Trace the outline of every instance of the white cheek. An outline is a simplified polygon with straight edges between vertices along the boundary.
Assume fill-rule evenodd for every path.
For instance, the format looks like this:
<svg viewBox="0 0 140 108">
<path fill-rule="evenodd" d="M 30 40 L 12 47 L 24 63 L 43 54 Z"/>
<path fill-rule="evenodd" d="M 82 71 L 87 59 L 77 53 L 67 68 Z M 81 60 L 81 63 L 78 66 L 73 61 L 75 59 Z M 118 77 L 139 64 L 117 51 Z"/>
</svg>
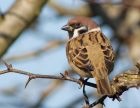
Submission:
<svg viewBox="0 0 140 108">
<path fill-rule="evenodd" d="M 74 38 L 78 37 L 79 33 L 79 31 L 78 33 L 79 29 L 75 29 L 73 35 L 72 39 L 73 38 Z"/>
<path fill-rule="evenodd" d="M 77 38 L 75 37 L 79 36 L 79 32 L 80 30 L 84 30 L 87 31 L 87 27 L 85 26 L 83 26 L 79 28 L 74 30 L 73 37 L 71 38 Z"/>
</svg>

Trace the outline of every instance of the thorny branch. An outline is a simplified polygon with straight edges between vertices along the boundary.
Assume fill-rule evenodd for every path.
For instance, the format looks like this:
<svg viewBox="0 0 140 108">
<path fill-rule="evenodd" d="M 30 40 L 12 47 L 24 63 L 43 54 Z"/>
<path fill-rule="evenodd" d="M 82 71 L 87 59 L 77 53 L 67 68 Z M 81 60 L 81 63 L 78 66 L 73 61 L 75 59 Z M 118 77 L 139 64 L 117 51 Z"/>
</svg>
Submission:
<svg viewBox="0 0 140 108">
<path fill-rule="evenodd" d="M 112 90 L 113 88 L 114 94 L 111 96 L 103 96 L 99 99 L 93 103 L 88 106 L 90 108 L 100 103 L 100 104 L 104 104 L 104 100 L 108 97 L 113 99 L 112 100 L 118 99 L 116 100 L 121 101 L 120 97 L 118 96 L 122 95 L 122 93 L 126 91 L 130 88 L 134 87 L 138 88 L 140 85 L 140 63 L 137 63 L 136 65 L 136 69 L 134 70 L 128 70 L 128 71 L 118 75 L 119 76 L 115 76 L 111 82 Z M 96 88 L 96 84 L 91 83 L 86 80 L 82 79 L 83 78 L 78 79 L 70 77 L 69 76 L 67 71 L 66 70 L 64 74 L 61 73 L 61 76 L 49 75 L 45 75 L 35 74 L 25 71 L 13 68 L 14 67 L 10 64 L 8 64 L 4 61 L 3 61 L 7 69 L 3 70 L 0 70 L 0 74 L 4 74 L 12 72 L 15 73 L 26 75 L 29 77 L 25 87 L 27 86 L 29 82 L 33 79 L 40 78 L 53 79 L 66 80 L 74 82 L 80 85 L 80 86 L 84 86 L 85 87 L 85 85 L 93 87 Z M 88 97 L 86 101 L 86 103 L 88 103 L 90 102 L 87 102 L 88 101 Z M 85 89 L 84 91 L 85 94 Z M 86 88 L 84 88 L 82 88 L 84 89 Z"/>
<path fill-rule="evenodd" d="M 70 81 L 75 82 L 80 85 L 82 84 L 80 80 L 73 78 L 72 78 L 68 76 L 68 72 L 66 70 L 64 74 L 61 73 L 61 76 L 49 75 L 45 75 L 35 74 L 25 71 L 13 68 L 14 67 L 10 64 L 7 64 L 7 63 L 3 61 L 7 69 L 6 70 L 2 70 L 1 69 L 0 74 L 4 74 L 12 72 L 15 73 L 26 75 L 29 77 L 26 83 L 25 87 L 27 87 L 27 86 L 32 79 L 42 78 L 53 79 L 67 80 Z"/>
<path fill-rule="evenodd" d="M 9 64 L 2 60 L 4 63 L 7 69 L 5 70 L 0 70 L 0 76 L 2 74 L 11 73 L 9 72 L 16 73 L 26 75 L 29 77 L 26 83 L 25 87 L 27 87 L 27 86 L 32 79 L 43 78 L 49 79 L 53 79 L 66 80 L 74 82 L 78 84 L 82 87 L 83 84 L 86 85 L 93 87 L 97 88 L 96 87 L 96 84 L 93 84 L 89 82 L 84 82 L 84 79 L 80 78 L 80 79 L 73 78 L 68 76 L 68 72 L 66 71 L 65 70 L 64 74 L 60 73 L 61 76 L 49 75 L 34 74 L 29 72 L 13 68 L 14 67 L 10 64 Z"/>
</svg>

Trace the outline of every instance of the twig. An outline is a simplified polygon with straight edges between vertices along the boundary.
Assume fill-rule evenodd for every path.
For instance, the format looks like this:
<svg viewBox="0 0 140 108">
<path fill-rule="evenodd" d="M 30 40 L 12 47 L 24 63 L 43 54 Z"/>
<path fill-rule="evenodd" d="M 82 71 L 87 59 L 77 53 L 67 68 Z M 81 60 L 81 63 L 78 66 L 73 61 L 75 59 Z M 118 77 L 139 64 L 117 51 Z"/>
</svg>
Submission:
<svg viewBox="0 0 140 108">
<path fill-rule="evenodd" d="M 25 75 L 29 77 L 25 85 L 25 89 L 29 83 L 32 79 L 42 78 L 51 79 L 66 80 L 73 82 L 74 82 L 80 85 L 81 88 L 83 85 L 83 84 L 88 86 L 93 87 L 95 88 L 96 86 L 96 84 L 93 84 L 89 82 L 85 82 L 84 80 L 73 78 L 68 76 L 68 72 L 66 71 L 65 70 L 64 74 L 60 73 L 61 76 L 49 75 L 34 74 L 29 72 L 13 68 L 12 64 L 9 64 L 2 60 L 1 60 L 5 65 L 7 69 L 5 70 L 0 70 L 0 76 L 2 74 L 11 73 L 9 72 L 21 74 Z"/>
<path fill-rule="evenodd" d="M 17 69 L 13 68 L 14 67 L 10 64 L 7 64 L 7 63 L 3 61 L 5 65 L 7 68 L 6 70 L 1 70 L 0 72 L 0 76 L 2 74 L 11 73 L 9 72 L 16 73 L 26 75 L 29 77 L 26 83 L 25 88 L 27 86 L 32 79 L 43 78 L 49 79 L 53 79 L 66 80 L 74 82 L 80 85 L 81 87 L 82 85 L 82 81 L 81 80 L 70 77 L 67 75 L 67 71 L 66 70 L 64 74 L 61 73 L 61 76 L 49 75 L 34 74 L 29 72 Z"/>
</svg>

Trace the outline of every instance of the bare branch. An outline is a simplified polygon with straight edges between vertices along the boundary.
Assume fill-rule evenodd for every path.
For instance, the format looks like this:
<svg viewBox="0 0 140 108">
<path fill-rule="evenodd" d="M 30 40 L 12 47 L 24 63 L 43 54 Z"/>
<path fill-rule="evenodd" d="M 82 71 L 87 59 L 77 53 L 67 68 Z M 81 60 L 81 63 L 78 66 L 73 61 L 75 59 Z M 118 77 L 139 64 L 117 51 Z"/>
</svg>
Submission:
<svg viewBox="0 0 140 108">
<path fill-rule="evenodd" d="M 83 83 L 81 80 L 70 77 L 66 74 L 68 72 L 66 71 L 65 70 L 65 74 L 62 74 L 61 72 L 61 76 L 49 75 L 34 74 L 29 72 L 17 69 L 13 68 L 11 64 L 7 64 L 5 61 L 4 63 L 7 68 L 6 70 L 2 70 L 1 69 L 0 74 L 4 74 L 12 72 L 12 73 L 16 73 L 25 75 L 29 77 L 29 78 L 25 86 L 26 87 L 31 80 L 34 79 L 40 78 L 53 79 L 66 80 L 70 81 L 75 82 L 81 86 L 82 86 L 82 82 Z"/>
</svg>

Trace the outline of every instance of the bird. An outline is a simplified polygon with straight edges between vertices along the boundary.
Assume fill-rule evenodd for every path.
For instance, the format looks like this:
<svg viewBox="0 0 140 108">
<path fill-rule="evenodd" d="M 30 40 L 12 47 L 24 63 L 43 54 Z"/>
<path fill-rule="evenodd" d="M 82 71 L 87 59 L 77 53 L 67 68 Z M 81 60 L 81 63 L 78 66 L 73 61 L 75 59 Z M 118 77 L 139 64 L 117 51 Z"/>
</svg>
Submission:
<svg viewBox="0 0 140 108">
<path fill-rule="evenodd" d="M 70 65 L 75 71 L 78 74 L 83 78 L 95 78 L 96 83 L 97 87 L 97 91 L 98 95 L 112 95 L 113 93 L 113 89 L 112 91 L 111 84 L 109 78 L 109 74 L 110 74 L 114 67 L 114 64 L 115 54 L 111 45 L 111 43 L 103 33 L 100 27 L 95 21 L 88 17 L 84 17 L 79 16 L 72 18 L 71 18 L 66 25 L 65 25 L 60 29 L 67 31 L 69 36 L 69 39 L 66 45 L 66 53 L 68 61 Z"/>
</svg>

